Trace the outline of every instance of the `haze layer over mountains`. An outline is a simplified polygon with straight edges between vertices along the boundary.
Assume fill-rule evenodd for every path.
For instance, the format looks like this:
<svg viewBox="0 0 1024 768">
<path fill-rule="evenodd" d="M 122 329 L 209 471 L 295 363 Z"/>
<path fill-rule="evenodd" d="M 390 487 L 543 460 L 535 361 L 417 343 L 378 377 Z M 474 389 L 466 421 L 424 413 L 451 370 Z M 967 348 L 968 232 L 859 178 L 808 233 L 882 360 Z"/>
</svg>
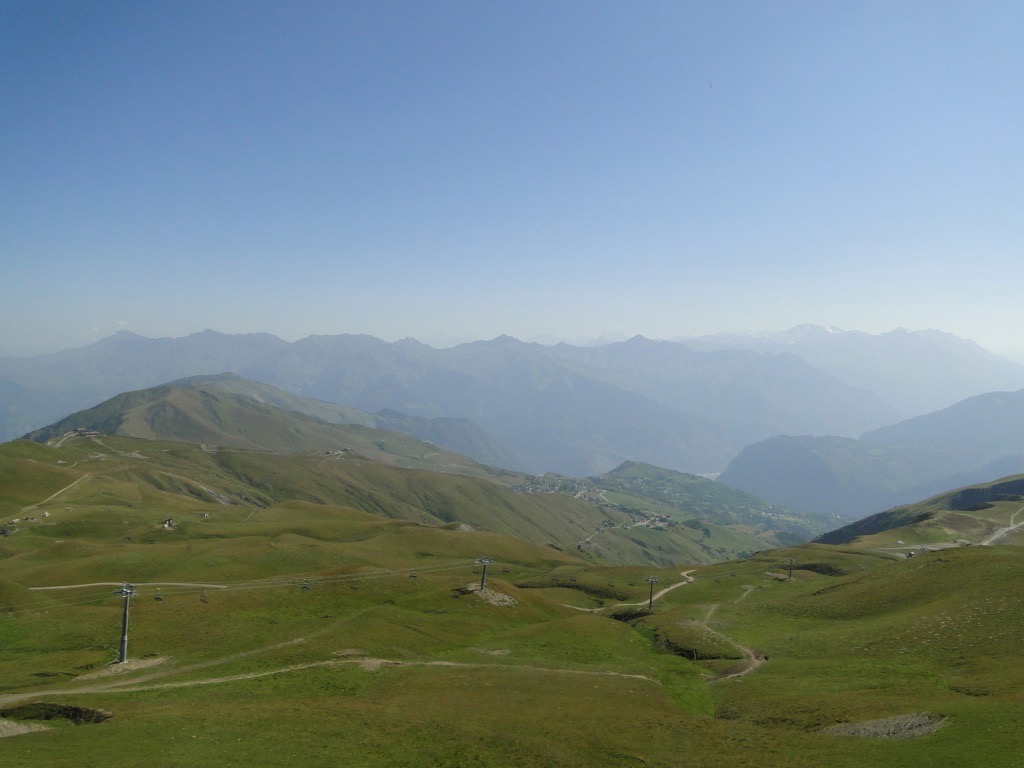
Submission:
<svg viewBox="0 0 1024 768">
<path fill-rule="evenodd" d="M 781 334 L 704 337 L 682 341 L 654 341 L 641 337 L 596 347 L 526 343 L 505 336 L 439 350 L 410 339 L 390 343 L 364 335 L 311 336 L 291 344 L 269 334 L 225 335 L 211 330 L 181 338 L 148 339 L 124 331 L 85 348 L 40 356 L 0 359 L 0 439 L 11 439 L 126 391 L 152 387 L 190 376 L 228 372 L 362 414 L 350 422 L 404 431 L 491 465 L 533 472 L 594 477 L 631 460 L 720 478 L 734 486 L 797 509 L 859 515 L 876 511 L 903 493 L 946 487 L 954 475 L 970 482 L 994 477 L 975 475 L 1018 466 L 1011 457 L 1024 454 L 1015 430 L 1002 430 L 1000 439 L 989 441 L 982 432 L 940 445 L 929 436 L 946 416 L 899 423 L 953 405 L 967 397 L 1024 388 L 1024 366 L 987 352 L 974 343 L 939 331 L 898 331 L 877 335 L 803 325 Z M 994 429 L 1014 421 L 1006 415 L 977 415 L 982 400 L 957 428 L 969 432 L 975 424 Z M 830 451 L 859 456 L 869 444 L 868 458 L 838 461 L 839 470 L 822 471 Z M 1003 396 L 998 407 L 1017 413 L 1016 400 Z"/>
</svg>

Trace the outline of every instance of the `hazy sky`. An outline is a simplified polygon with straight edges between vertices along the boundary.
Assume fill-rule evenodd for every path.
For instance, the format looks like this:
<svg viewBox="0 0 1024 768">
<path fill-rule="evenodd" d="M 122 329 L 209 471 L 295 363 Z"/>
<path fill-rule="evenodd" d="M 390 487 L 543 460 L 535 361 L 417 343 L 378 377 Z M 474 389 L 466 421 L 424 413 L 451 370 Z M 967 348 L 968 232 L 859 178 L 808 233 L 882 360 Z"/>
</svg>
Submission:
<svg viewBox="0 0 1024 768">
<path fill-rule="evenodd" d="M 433 345 L 493 336 L 591 338 L 610 333 L 665 338 L 721 331 L 778 330 L 806 322 L 881 333 L 896 327 L 946 329 L 999 351 L 1024 350 L 1024 3 L 1011 1 L 583 2 L 128 2 L 8 0 L 0 4 L 0 354 L 22 354 L 80 346 L 124 328 L 149 336 L 179 336 L 207 328 L 228 332 L 268 331 L 291 341 L 310 334 L 367 333 L 391 340 L 411 335 Z"/>
</svg>

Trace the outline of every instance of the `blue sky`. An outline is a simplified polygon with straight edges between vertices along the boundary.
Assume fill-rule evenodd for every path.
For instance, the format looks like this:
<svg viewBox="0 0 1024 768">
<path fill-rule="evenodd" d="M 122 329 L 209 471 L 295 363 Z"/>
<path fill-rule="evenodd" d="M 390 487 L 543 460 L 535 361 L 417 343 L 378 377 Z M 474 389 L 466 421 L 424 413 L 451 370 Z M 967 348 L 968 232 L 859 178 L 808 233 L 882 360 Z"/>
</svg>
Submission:
<svg viewBox="0 0 1024 768">
<path fill-rule="evenodd" d="M 178 336 L 208 328 L 229 332 L 267 331 L 292 340 L 311 334 L 368 333 L 390 340 L 411 336 L 436 345 L 499 335 L 584 340 L 608 334 L 667 338 L 723 331 L 779 330 L 804 322 L 868 331 L 938 328 L 1023 357 L 1024 185 L 1024 6 L 1017 2 L 381 2 L 10 2 L 0 10 L 0 354 L 26 354 L 80 346 L 124 328 L 148 336 Z"/>
</svg>

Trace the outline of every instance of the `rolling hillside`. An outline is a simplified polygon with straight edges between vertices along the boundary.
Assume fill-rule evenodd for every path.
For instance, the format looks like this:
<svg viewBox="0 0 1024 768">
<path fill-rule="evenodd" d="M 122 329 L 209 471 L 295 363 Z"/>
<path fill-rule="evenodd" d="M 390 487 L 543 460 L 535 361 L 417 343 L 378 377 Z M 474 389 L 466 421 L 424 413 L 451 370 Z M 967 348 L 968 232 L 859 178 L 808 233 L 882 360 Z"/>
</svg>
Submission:
<svg viewBox="0 0 1024 768">
<path fill-rule="evenodd" d="M 465 419 L 425 419 L 394 413 L 372 414 L 298 396 L 231 374 L 192 377 L 145 390 L 124 393 L 94 407 L 72 414 L 49 426 L 28 434 L 27 438 L 43 442 L 80 428 L 138 437 L 170 439 L 239 448 L 288 451 L 310 451 L 357 447 L 372 452 L 374 438 L 366 429 L 391 431 L 425 440 L 459 453 L 457 447 L 465 447 L 472 458 L 492 459 L 493 464 L 505 466 L 515 461 L 481 429 Z M 405 443 L 414 447 L 417 441 L 390 436 L 386 437 L 391 444 Z M 411 450 L 423 454 L 431 452 L 425 445 Z"/>
<path fill-rule="evenodd" d="M 588 502 L 562 493 L 520 493 L 509 488 L 524 478 L 482 466 L 403 436 L 352 426 L 366 438 L 357 448 L 306 453 L 281 453 L 265 450 L 243 450 L 97 434 L 64 436 L 47 445 L 18 440 L 0 447 L 0 458 L 12 486 L 37 475 L 46 488 L 77 482 L 67 499 L 89 506 L 97 506 L 115 517 L 121 510 L 151 507 L 170 517 L 216 511 L 242 515 L 278 504 L 292 502 L 344 506 L 389 518 L 436 526 L 453 525 L 505 534 L 605 563 L 662 564 L 678 562 L 712 562 L 770 547 L 773 541 L 743 528 L 708 524 L 708 533 L 685 526 L 659 526 L 605 504 Z M 19 493 L 11 492 L 11 501 L 0 500 L 0 514 L 17 517 Z"/>
<path fill-rule="evenodd" d="M 649 467 L 642 473 L 660 479 L 647 496 L 640 482 L 624 493 L 614 474 L 604 478 L 604 486 L 585 480 L 549 476 L 539 478 L 492 468 L 402 434 L 353 425 L 335 425 L 298 412 L 297 408 L 330 419 L 351 418 L 350 413 L 325 403 L 305 399 L 230 375 L 195 377 L 152 389 L 126 393 L 30 435 L 32 439 L 62 446 L 68 438 L 94 432 L 272 453 L 312 453 L 363 460 L 392 467 L 459 474 L 490 480 L 522 493 L 546 495 L 550 491 L 572 499 L 582 499 L 616 513 L 618 523 L 607 518 L 585 536 L 558 538 L 559 546 L 573 546 L 593 552 L 598 558 L 627 559 L 644 550 L 644 560 L 663 560 L 680 555 L 693 562 L 716 561 L 784 544 L 807 540 L 830 527 L 822 521 L 795 515 L 697 477 Z M 624 536 L 632 541 L 621 554 L 616 549 Z M 321 496 L 320 501 L 332 503 L 347 496 Z M 667 495 L 662 481 L 678 486 Z M 619 489 L 613 501 L 605 493 Z M 459 425 L 460 434 L 472 434 Z M 278 473 L 276 465 L 265 471 Z"/>
<path fill-rule="evenodd" d="M 857 548 L 814 545 L 764 552 L 742 561 L 696 567 L 599 567 L 572 554 L 492 533 L 390 519 L 342 506 L 290 501 L 253 509 L 156 490 L 136 473 L 163 450 L 187 467 L 186 446 L 108 437 L 72 440 L 59 448 L 17 441 L 0 448 L 6 508 L 31 519 L 0 538 L 0 754 L 19 768 L 107 765 L 113 753 L 124 768 L 179 764 L 204 768 L 236 764 L 318 767 L 328 763 L 396 768 L 463 764 L 557 768 L 715 765 L 862 768 L 866 765 L 1014 765 L 1023 749 L 1019 625 L 1024 616 L 1024 548 L 991 546 L 926 553 L 908 562 Z M 110 664 L 118 655 L 125 578 L 134 586 L 125 664 Z M 216 475 L 215 454 L 195 451 L 195 464 Z M 493 557 L 482 590 L 481 554 Z M 175 528 L 161 528 L 161 517 L 174 512 Z"/>
<path fill-rule="evenodd" d="M 713 547 L 782 513 L 702 479 L 632 462 L 591 480 L 582 493 L 514 491 L 503 483 L 557 482 L 558 478 L 478 477 L 397 467 L 351 451 L 280 453 L 111 435 L 71 433 L 42 444 L 24 440 L 0 445 L 0 754 L 22 768 L 106 765 L 113 752 L 125 768 L 177 763 L 204 768 L 239 763 L 318 767 L 339 757 L 354 765 L 421 768 L 465 763 L 565 768 L 710 765 L 862 768 L 867 765 L 1013 764 L 1023 748 L 1019 626 L 1024 617 L 1024 547 L 1000 546 L 1019 534 L 968 547 L 918 546 L 915 559 L 896 558 L 895 542 L 859 540 L 847 545 L 812 544 L 757 552 L 732 562 L 696 564 Z M 949 493 L 947 518 L 929 529 L 930 518 L 875 534 L 946 537 L 954 515 L 1013 526 L 1024 511 L 1024 479 Z M 633 503 L 693 522 L 716 512 L 735 521 L 734 526 L 644 526 L 618 507 Z M 110 664 L 118 658 L 125 582 L 133 591 L 125 664 Z M 193 390 L 227 426 L 243 405 Z"/>
<path fill-rule="evenodd" d="M 817 541 L 830 544 L 854 544 L 903 554 L 926 548 L 948 548 L 951 544 L 957 547 L 996 543 L 1024 543 L 1024 476 L 1019 475 L 987 483 L 958 488 L 916 503 L 893 508 L 850 524 L 819 537 Z"/>
<path fill-rule="evenodd" d="M 674 471 L 635 462 L 627 462 L 614 470 L 593 480 L 602 497 L 624 509 L 638 513 L 664 515 L 692 525 L 703 522 L 752 528 L 772 542 L 773 547 L 800 543 L 813 537 L 816 532 L 835 524 L 836 518 L 801 514 L 699 476 Z"/>
<path fill-rule="evenodd" d="M 837 437 L 778 437 L 746 447 L 717 479 L 726 484 L 801 511 L 838 514 L 848 517 L 860 517 L 920 499 L 957 486 L 982 482 L 1024 471 L 1024 390 L 1016 392 L 997 392 L 973 397 L 939 411 L 865 434 L 860 440 Z"/>
</svg>

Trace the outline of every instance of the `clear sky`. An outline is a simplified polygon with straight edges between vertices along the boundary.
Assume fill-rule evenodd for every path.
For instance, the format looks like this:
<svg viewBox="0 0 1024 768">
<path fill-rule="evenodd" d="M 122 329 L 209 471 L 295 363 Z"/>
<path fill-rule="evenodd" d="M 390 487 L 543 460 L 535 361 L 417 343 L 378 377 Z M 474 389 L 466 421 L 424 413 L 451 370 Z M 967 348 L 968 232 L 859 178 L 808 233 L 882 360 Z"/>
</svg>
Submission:
<svg viewBox="0 0 1024 768">
<path fill-rule="evenodd" d="M 291 341 L 310 334 L 367 333 L 390 340 L 411 336 L 436 346 L 506 333 L 521 338 L 587 339 L 609 334 L 666 338 L 724 331 L 780 330 L 805 322 L 880 333 L 896 327 L 943 329 L 1002 351 L 1024 351 L 1024 3 L 971 1 L 575 2 L 386 2 L 139 2 L 10 0 L 0 3 L 0 354 L 25 354 L 80 346 L 124 328 L 148 336 L 180 336 L 207 328 L 230 332 L 268 331 Z"/>
</svg>

